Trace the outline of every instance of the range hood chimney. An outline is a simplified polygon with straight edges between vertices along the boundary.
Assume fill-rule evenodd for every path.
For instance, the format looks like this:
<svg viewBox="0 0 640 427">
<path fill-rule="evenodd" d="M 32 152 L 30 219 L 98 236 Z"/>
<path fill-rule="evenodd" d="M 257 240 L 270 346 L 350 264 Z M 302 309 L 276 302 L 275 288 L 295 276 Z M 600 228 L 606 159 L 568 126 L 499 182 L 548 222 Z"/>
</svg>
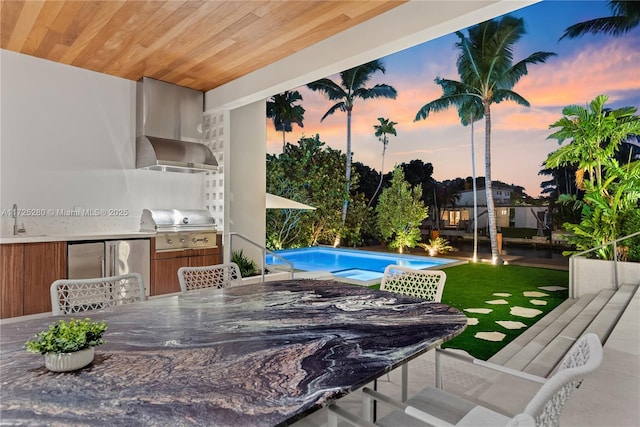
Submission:
<svg viewBox="0 0 640 427">
<path fill-rule="evenodd" d="M 203 92 L 144 77 L 137 82 L 136 117 L 137 121 L 136 156 L 136 167 L 143 169 L 190 173 L 217 170 L 217 162 L 212 152 L 202 141 L 202 123 L 204 96 Z"/>
</svg>

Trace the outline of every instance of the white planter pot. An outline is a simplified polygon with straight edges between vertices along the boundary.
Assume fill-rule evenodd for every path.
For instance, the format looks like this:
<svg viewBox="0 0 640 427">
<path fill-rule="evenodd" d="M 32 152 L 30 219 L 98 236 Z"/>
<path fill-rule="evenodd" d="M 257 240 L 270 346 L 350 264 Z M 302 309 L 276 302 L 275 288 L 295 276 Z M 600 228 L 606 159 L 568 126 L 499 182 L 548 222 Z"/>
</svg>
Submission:
<svg viewBox="0 0 640 427">
<path fill-rule="evenodd" d="M 86 349 L 71 353 L 49 353 L 45 354 L 45 367 L 49 370 L 55 372 L 67 372 L 76 370 L 85 367 L 93 361 L 95 353 L 95 347 L 90 347 Z"/>
</svg>

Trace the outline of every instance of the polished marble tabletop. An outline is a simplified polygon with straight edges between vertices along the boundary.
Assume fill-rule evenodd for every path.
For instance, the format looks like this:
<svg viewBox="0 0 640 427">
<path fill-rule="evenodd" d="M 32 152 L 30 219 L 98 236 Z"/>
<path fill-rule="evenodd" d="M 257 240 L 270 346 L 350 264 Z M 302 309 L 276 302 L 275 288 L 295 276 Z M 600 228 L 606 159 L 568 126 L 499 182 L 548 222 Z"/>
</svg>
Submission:
<svg viewBox="0 0 640 427">
<path fill-rule="evenodd" d="M 368 383 L 392 369 L 459 334 L 467 326 L 464 314 L 449 306 L 333 281 L 295 280 L 236 287 L 154 299 L 144 302 L 73 316 L 107 321 L 106 344 L 96 348 L 96 356 L 92 364 L 74 373 L 51 373 L 43 367 L 43 356 L 26 352 L 24 343 L 58 316 L 0 324 L 0 424 L 46 425 L 269 426 L 289 424 Z"/>
</svg>

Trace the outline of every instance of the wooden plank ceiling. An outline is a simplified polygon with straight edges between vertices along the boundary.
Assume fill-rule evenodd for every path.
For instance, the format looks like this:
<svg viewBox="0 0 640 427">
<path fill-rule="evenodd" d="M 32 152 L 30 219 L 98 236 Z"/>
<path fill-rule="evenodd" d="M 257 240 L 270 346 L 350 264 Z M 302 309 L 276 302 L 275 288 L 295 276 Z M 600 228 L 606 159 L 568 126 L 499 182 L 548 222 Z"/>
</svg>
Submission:
<svg viewBox="0 0 640 427">
<path fill-rule="evenodd" d="M 132 80 L 145 76 L 203 91 L 210 90 L 258 69 L 400 5 L 407 0 L 317 0 L 258 0 L 204 1 L 196 0 L 54 1 L 23 1 L 1 0 L 0 5 L 0 48 Z"/>
</svg>

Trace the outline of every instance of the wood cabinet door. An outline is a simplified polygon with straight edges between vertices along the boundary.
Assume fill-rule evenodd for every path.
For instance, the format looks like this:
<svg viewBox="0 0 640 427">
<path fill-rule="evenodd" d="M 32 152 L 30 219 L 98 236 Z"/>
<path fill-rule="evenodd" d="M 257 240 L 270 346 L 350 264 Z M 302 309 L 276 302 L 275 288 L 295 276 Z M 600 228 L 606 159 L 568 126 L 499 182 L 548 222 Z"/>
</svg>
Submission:
<svg viewBox="0 0 640 427">
<path fill-rule="evenodd" d="M 66 278 L 67 274 L 66 270 L 67 266 L 67 242 L 57 242 L 29 243 L 24 245 L 24 315 L 47 312 L 52 311 L 50 293 L 50 286 L 56 280 Z"/>
<path fill-rule="evenodd" d="M 221 257 L 218 253 L 214 255 L 195 256 L 189 258 L 189 266 L 194 267 L 207 266 L 221 264 L 222 262 Z"/>
<path fill-rule="evenodd" d="M 23 315 L 23 307 L 24 297 L 23 293 L 24 273 L 24 244 L 4 244 L 0 246 L 0 318 L 6 318 L 19 316 Z"/>
<path fill-rule="evenodd" d="M 180 267 L 189 266 L 189 257 L 183 257 L 179 258 L 155 259 L 151 263 L 151 287 L 150 291 L 151 295 L 158 295 L 176 292 L 180 292 L 180 287 L 177 272 Z"/>
</svg>

